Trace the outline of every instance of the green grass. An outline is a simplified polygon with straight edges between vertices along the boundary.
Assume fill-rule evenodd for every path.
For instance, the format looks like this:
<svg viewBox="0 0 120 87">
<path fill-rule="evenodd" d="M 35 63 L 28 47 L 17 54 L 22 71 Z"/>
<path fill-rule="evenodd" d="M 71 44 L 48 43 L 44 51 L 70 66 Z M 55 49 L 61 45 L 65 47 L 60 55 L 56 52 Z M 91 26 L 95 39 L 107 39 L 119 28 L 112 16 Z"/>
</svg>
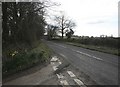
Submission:
<svg viewBox="0 0 120 87">
<path fill-rule="evenodd" d="M 35 48 L 30 52 L 41 53 L 43 54 L 43 58 L 49 58 L 51 55 L 51 49 L 49 49 L 49 47 L 44 43 L 40 43 L 38 47 Z"/>
<path fill-rule="evenodd" d="M 116 48 L 109 47 L 103 46 L 91 45 L 87 45 L 79 43 L 78 40 L 73 41 L 72 39 L 67 39 L 69 40 L 65 39 L 53 39 L 53 41 L 57 42 L 61 42 L 71 45 L 84 48 L 88 49 L 102 52 L 115 55 L 120 56 L 120 50 Z"/>
<path fill-rule="evenodd" d="M 97 46 L 91 45 L 87 45 L 76 43 L 67 42 L 65 43 L 71 45 L 84 48 L 97 51 L 103 52 L 115 55 L 120 55 L 118 52 L 118 49 L 108 47 L 102 46 Z"/>
<path fill-rule="evenodd" d="M 41 42 L 38 46 L 28 51 L 23 51 L 25 52 L 19 53 L 19 52 L 14 55 L 11 55 L 13 56 L 9 58 L 12 58 L 8 60 L 4 62 L 3 63 L 2 70 L 3 74 L 3 78 L 15 73 L 29 68 L 36 65 L 37 64 L 42 64 L 48 61 L 51 56 L 51 51 L 45 44 Z"/>
</svg>

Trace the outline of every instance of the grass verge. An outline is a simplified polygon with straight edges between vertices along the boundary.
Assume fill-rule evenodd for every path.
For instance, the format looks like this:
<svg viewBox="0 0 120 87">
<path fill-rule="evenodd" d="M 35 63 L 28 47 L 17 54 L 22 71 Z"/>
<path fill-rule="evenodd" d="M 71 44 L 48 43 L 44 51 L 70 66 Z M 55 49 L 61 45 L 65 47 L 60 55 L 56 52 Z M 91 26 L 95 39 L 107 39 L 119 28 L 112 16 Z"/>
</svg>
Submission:
<svg viewBox="0 0 120 87">
<path fill-rule="evenodd" d="M 3 79 L 13 74 L 18 72 L 29 68 L 36 65 L 37 64 L 42 64 L 46 62 L 50 59 L 51 55 L 51 51 L 48 47 L 47 45 L 42 42 L 38 45 L 38 46 L 28 51 L 20 52 L 20 53 L 16 51 L 15 51 L 13 56 L 12 54 L 12 57 L 8 60 L 4 62 L 3 61 L 2 69 Z M 16 55 L 15 53 L 16 52 Z"/>
<path fill-rule="evenodd" d="M 115 55 L 119 55 L 120 57 L 120 54 L 118 50 L 119 49 L 112 48 L 101 46 L 100 46 L 87 45 L 76 43 L 66 42 L 66 44 L 72 45 L 75 46 L 84 48 L 88 49 L 102 52 L 111 54 Z"/>
<path fill-rule="evenodd" d="M 84 48 L 97 51 L 106 53 L 115 55 L 120 56 L 120 50 L 116 48 L 109 47 L 103 46 L 89 45 L 87 45 L 79 43 L 72 41 L 71 41 L 64 39 L 53 39 L 53 41 L 57 42 L 61 42 L 71 45 Z"/>
</svg>

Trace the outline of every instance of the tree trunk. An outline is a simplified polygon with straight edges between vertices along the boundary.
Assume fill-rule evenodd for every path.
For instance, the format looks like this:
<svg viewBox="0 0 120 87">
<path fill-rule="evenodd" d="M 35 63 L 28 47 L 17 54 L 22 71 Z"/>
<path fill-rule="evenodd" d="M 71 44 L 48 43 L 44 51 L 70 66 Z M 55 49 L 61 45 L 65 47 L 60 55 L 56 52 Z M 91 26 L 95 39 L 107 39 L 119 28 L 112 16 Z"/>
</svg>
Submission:
<svg viewBox="0 0 120 87">
<path fill-rule="evenodd" d="M 4 43 L 5 41 L 5 43 L 10 40 L 8 40 L 9 36 L 9 30 L 7 24 L 7 14 L 8 16 L 7 11 L 7 3 L 3 2 L 2 5 L 2 14 L 3 12 L 2 18 L 3 22 L 2 20 L 2 30 L 3 28 L 2 39 Z"/>
<path fill-rule="evenodd" d="M 64 33 L 62 28 L 62 40 L 64 36 L 63 37 Z"/>
</svg>

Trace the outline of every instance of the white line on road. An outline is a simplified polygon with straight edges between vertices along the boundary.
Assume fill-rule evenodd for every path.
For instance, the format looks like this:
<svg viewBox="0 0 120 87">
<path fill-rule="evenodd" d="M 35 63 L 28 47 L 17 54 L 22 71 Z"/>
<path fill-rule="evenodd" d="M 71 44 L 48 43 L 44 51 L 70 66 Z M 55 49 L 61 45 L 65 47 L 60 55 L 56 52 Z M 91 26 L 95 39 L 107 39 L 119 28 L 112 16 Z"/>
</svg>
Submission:
<svg viewBox="0 0 120 87">
<path fill-rule="evenodd" d="M 54 65 L 56 63 L 52 62 L 51 61 L 51 65 Z"/>
<path fill-rule="evenodd" d="M 98 57 L 93 56 L 89 54 L 79 51 L 73 50 L 74 51 L 81 54 L 85 55 L 89 57 L 91 57 L 98 60 L 104 60 Z"/>
<path fill-rule="evenodd" d="M 68 48 L 62 45 L 57 45 L 64 48 Z"/>
<path fill-rule="evenodd" d="M 61 64 L 63 63 L 59 60 L 61 59 L 58 59 L 58 63 Z"/>
<path fill-rule="evenodd" d="M 61 56 L 65 58 L 67 57 L 61 53 L 60 54 Z"/>
<path fill-rule="evenodd" d="M 65 46 L 54 43 L 56 45 L 64 48 L 68 48 L 66 47 Z"/>
<path fill-rule="evenodd" d="M 63 79 L 65 77 L 60 73 L 58 74 L 56 74 L 59 79 Z"/>
<path fill-rule="evenodd" d="M 72 71 L 67 71 L 67 72 L 70 76 L 71 77 L 75 77 L 75 73 L 74 75 Z"/>
<path fill-rule="evenodd" d="M 92 57 L 92 56 L 86 53 L 84 53 L 80 51 L 75 51 L 77 52 L 84 55 L 91 57 Z"/>
<path fill-rule="evenodd" d="M 99 60 L 101 60 L 103 59 L 93 56 L 92 57 Z"/>
<path fill-rule="evenodd" d="M 74 79 L 75 82 L 79 85 L 84 85 L 83 82 L 78 79 Z"/>
<path fill-rule="evenodd" d="M 72 51 L 76 51 L 77 50 L 71 49 Z"/>
<path fill-rule="evenodd" d="M 57 66 L 53 66 L 53 70 L 56 71 L 58 69 Z"/>
<path fill-rule="evenodd" d="M 59 64 L 62 64 L 61 60 L 60 62 L 59 60 Z"/>
<path fill-rule="evenodd" d="M 55 62 L 59 60 L 58 59 L 55 55 L 53 58 L 52 56 L 51 62 Z"/>
<path fill-rule="evenodd" d="M 65 80 L 63 80 L 59 82 L 63 85 L 69 85 L 67 81 Z"/>
</svg>

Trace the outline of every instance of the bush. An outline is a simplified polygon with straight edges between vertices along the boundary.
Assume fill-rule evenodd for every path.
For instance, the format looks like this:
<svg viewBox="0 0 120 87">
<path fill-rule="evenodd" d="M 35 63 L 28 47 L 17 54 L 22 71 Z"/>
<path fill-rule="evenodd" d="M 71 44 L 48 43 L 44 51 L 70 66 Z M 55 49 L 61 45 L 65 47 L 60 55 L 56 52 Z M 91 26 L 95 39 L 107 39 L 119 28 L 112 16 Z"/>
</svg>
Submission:
<svg viewBox="0 0 120 87">
<path fill-rule="evenodd" d="M 3 63 L 3 68 L 1 69 L 3 69 L 2 73 L 3 71 L 3 76 L 6 76 L 17 72 L 31 67 L 32 66 L 39 63 L 43 63 L 47 60 L 50 55 L 49 51 L 47 47 L 45 49 L 45 45 L 42 44 L 40 45 L 34 49 L 30 50 L 32 51 L 19 53 L 15 55 L 8 60 L 4 62 Z"/>
</svg>

